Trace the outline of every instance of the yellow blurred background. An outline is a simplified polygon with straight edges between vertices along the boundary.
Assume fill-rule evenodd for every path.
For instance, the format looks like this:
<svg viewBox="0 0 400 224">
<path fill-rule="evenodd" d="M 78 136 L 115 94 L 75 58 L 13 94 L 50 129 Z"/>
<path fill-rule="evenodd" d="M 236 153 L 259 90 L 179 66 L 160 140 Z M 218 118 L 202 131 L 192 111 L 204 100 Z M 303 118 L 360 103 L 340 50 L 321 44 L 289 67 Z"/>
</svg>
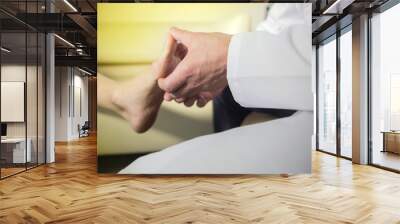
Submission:
<svg viewBox="0 0 400 224">
<path fill-rule="evenodd" d="M 193 31 L 212 32 L 222 32 L 232 34 L 254 30 L 258 23 L 265 19 L 266 3 L 176 3 L 146 3 L 126 4 L 98 3 L 98 37 L 97 41 L 98 57 L 98 72 L 117 81 L 122 81 L 143 74 L 149 75 L 150 64 L 161 54 L 165 42 L 168 29 L 173 26 Z M 158 151 L 167 147 L 188 139 L 213 132 L 212 119 L 212 103 L 201 109 L 196 107 L 188 108 L 180 104 L 164 102 L 159 113 L 156 123 L 150 130 L 143 134 L 136 134 L 130 128 L 128 123 L 117 115 L 102 108 L 98 108 L 98 155 L 129 154 Z"/>
</svg>

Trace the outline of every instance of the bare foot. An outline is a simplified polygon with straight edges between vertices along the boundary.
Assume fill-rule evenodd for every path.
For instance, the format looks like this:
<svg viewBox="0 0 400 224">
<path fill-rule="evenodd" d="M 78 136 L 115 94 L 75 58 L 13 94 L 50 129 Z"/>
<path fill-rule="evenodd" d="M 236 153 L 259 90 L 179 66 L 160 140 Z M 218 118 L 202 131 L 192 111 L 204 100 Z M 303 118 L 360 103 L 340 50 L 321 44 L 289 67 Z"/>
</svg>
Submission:
<svg viewBox="0 0 400 224">
<path fill-rule="evenodd" d="M 117 90 L 113 93 L 112 100 L 113 104 L 120 110 L 120 114 L 129 122 L 133 130 L 139 133 L 142 133 L 148 130 L 154 123 L 156 119 L 158 111 L 163 100 L 163 92 L 158 88 L 156 80 L 152 75 L 140 75 L 127 82 L 121 84 Z"/>
<path fill-rule="evenodd" d="M 154 123 L 163 99 L 164 92 L 158 87 L 157 79 L 165 76 L 172 72 L 184 56 L 186 52 L 185 48 L 177 43 L 171 36 L 168 36 L 165 52 L 160 58 L 152 64 L 151 75 L 140 75 L 127 82 L 119 85 L 112 96 L 112 102 L 118 109 L 123 117 L 130 122 L 131 127 L 138 133 L 142 133 L 148 130 Z"/>
</svg>

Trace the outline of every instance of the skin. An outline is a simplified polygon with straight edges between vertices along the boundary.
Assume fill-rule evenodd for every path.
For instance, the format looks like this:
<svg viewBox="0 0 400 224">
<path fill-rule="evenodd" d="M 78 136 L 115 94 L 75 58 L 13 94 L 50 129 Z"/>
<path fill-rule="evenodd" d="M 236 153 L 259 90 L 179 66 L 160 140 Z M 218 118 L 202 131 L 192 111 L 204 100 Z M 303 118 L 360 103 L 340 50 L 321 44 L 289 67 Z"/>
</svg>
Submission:
<svg viewBox="0 0 400 224">
<path fill-rule="evenodd" d="M 189 107 L 196 103 L 198 107 L 203 107 L 209 101 L 222 92 L 227 85 L 226 70 L 228 48 L 231 36 L 223 33 L 201 33 L 191 32 L 171 27 L 167 40 L 166 48 L 162 56 L 152 64 L 150 74 L 139 75 L 130 80 L 122 82 L 117 82 L 101 74 L 98 74 L 98 102 L 99 106 L 112 110 L 128 121 L 135 132 L 142 133 L 148 130 L 154 123 L 163 100 L 170 101 L 174 100 L 179 103 L 183 103 Z"/>
<path fill-rule="evenodd" d="M 171 28 L 169 32 L 175 41 L 183 45 L 187 50 L 182 60 L 168 76 L 159 78 L 158 83 L 160 89 L 165 90 L 164 99 L 168 101 L 174 100 L 179 103 L 183 103 L 187 106 L 192 106 L 197 99 L 197 105 L 201 107 L 216 96 L 221 93 L 223 89 L 227 86 L 227 80 L 226 73 L 228 48 L 230 43 L 231 35 L 220 33 L 204 33 L 187 31 L 176 28 Z"/>
<path fill-rule="evenodd" d="M 145 74 L 139 75 L 127 81 L 121 82 L 117 82 L 101 74 L 98 74 L 98 103 L 100 107 L 109 109 L 117 113 L 129 122 L 133 130 L 138 133 L 142 133 L 146 131 L 154 124 L 160 107 L 163 100 L 164 91 L 159 88 L 157 82 L 158 79 L 164 77 L 173 71 L 178 63 L 181 61 L 181 57 L 185 54 L 185 48 L 179 44 L 170 36 L 168 36 L 166 47 L 164 54 L 152 64 L 150 74 Z"/>
</svg>

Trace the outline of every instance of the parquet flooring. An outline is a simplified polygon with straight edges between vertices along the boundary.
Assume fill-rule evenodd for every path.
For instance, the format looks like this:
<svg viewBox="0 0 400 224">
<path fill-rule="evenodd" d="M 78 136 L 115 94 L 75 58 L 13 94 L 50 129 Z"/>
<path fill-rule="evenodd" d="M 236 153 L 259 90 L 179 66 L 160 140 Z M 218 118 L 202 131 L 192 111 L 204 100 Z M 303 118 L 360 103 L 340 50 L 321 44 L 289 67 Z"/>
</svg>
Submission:
<svg viewBox="0 0 400 224">
<path fill-rule="evenodd" d="M 1 174 L 3 178 L 3 176 L 6 177 L 14 174 L 25 170 L 25 167 L 21 168 L 13 168 L 15 167 L 10 168 L 6 167 L 8 168 L 1 168 Z"/>
<path fill-rule="evenodd" d="M 354 165 L 349 161 L 317 152 L 313 153 L 313 173 L 309 175 L 277 176 L 138 176 L 100 175 L 96 174 L 96 137 L 90 137 L 67 144 L 56 144 L 56 163 L 42 166 L 18 175 L 0 181 L 0 223 L 159 223 L 369 223 L 400 223 L 400 175 L 368 166 Z"/>
</svg>

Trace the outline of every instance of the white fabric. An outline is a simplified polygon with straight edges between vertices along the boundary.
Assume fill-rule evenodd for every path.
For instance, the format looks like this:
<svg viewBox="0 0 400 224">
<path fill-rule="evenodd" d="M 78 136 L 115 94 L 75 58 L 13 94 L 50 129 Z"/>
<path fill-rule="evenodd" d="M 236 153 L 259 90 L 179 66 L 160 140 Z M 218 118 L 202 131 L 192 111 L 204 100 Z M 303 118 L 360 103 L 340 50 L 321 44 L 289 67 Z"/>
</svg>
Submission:
<svg viewBox="0 0 400 224">
<path fill-rule="evenodd" d="M 172 146 L 161 151 L 142 156 L 118 173 L 123 174 L 269 174 L 292 173 L 307 173 L 311 172 L 311 136 L 313 128 L 313 117 L 312 112 L 304 112 L 296 113 L 290 117 L 265 122 L 233 129 L 220 133 L 203 136 Z"/>
<path fill-rule="evenodd" d="M 258 29 L 264 31 L 236 34 L 232 39 L 229 47 L 227 72 L 228 82 L 230 88 L 236 101 L 245 107 L 295 109 L 300 111 L 289 117 L 233 129 L 223 132 L 199 137 L 139 158 L 120 172 L 122 174 L 269 174 L 292 173 L 311 173 L 311 138 L 313 130 L 313 99 L 311 85 L 311 4 L 275 4 L 269 14 L 271 18 L 259 25 Z"/>
<path fill-rule="evenodd" d="M 258 26 L 258 32 L 241 33 L 233 36 L 229 47 L 228 56 L 227 73 L 228 83 L 235 100 L 244 107 L 273 108 L 303 110 L 313 111 L 313 97 L 311 87 L 311 57 L 312 53 L 311 38 L 311 4 L 300 3 L 296 4 L 291 3 L 289 4 L 276 4 L 272 7 L 266 20 Z"/>
</svg>

